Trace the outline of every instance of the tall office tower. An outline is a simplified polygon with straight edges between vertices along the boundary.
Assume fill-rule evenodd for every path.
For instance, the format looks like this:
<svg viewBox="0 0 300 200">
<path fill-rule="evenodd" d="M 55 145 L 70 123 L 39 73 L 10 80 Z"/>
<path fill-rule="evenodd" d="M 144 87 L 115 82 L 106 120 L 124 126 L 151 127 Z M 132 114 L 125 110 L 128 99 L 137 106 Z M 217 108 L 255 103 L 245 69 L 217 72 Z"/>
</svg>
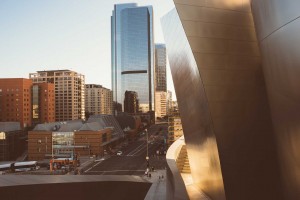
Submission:
<svg viewBox="0 0 300 200">
<path fill-rule="evenodd" d="M 155 109 L 156 117 L 160 117 L 161 118 L 167 115 L 167 92 L 161 91 L 156 91 L 155 94 L 155 107 L 156 107 Z"/>
<path fill-rule="evenodd" d="M 32 89 L 32 121 L 34 125 L 42 123 L 47 123 L 56 121 L 55 120 L 55 95 L 54 84 L 52 83 L 47 83 L 43 82 L 45 83 L 37 83 L 33 84 Z"/>
<path fill-rule="evenodd" d="M 55 121 L 65 121 L 77 119 L 84 119 L 85 117 L 84 85 L 85 83 L 84 75 L 78 73 L 74 71 L 68 70 L 50 70 L 46 71 L 37 71 L 37 73 L 30 73 L 29 76 L 32 79 L 33 83 L 44 83 L 42 82 L 54 83 L 55 91 Z"/>
<path fill-rule="evenodd" d="M 155 91 L 162 91 L 166 92 L 167 91 L 166 72 L 166 48 L 165 44 L 155 44 L 155 89 L 156 87 Z"/>
<path fill-rule="evenodd" d="M 2 78 L 0 81 L 0 95 L 1 99 L 0 110 L 0 122 L 20 122 L 22 128 L 29 127 L 32 125 L 32 121 L 31 116 L 32 116 L 31 107 L 31 94 L 32 80 L 28 79 L 20 78 Z"/>
<path fill-rule="evenodd" d="M 112 32 L 111 38 L 112 52 L 112 81 L 113 99 L 116 105 L 123 104 L 125 96 L 125 91 L 132 91 L 136 92 L 139 98 L 139 103 L 142 111 L 154 111 L 154 50 L 153 27 L 153 11 L 151 6 L 137 7 L 137 4 L 119 4 L 114 7 L 111 19 L 111 24 Z"/>
<path fill-rule="evenodd" d="M 112 114 L 113 103 L 112 98 L 112 92 L 111 90 L 96 84 L 86 84 L 85 87 L 85 111 L 90 114 L 96 115 L 103 114 Z"/>
<path fill-rule="evenodd" d="M 129 113 L 134 114 L 139 112 L 139 101 L 137 93 L 133 91 L 127 91 L 125 92 L 124 107 L 124 112 L 125 112 Z"/>
</svg>

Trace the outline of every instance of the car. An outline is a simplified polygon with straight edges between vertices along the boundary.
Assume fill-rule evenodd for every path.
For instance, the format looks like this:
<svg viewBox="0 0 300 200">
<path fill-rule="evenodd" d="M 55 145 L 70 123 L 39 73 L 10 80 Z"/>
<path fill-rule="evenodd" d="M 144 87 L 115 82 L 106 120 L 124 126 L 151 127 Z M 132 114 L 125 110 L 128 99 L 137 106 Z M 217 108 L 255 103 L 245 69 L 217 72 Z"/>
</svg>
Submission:
<svg viewBox="0 0 300 200">
<path fill-rule="evenodd" d="M 118 151 L 116 154 L 116 155 L 121 156 L 122 155 L 122 151 Z"/>
</svg>

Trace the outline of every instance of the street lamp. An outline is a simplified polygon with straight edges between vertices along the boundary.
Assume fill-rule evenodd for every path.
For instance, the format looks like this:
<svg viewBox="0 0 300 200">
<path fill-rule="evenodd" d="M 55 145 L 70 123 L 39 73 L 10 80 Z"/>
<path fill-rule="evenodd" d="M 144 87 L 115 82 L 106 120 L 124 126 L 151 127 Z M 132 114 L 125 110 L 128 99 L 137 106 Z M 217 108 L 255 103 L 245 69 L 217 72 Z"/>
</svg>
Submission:
<svg viewBox="0 0 300 200">
<path fill-rule="evenodd" d="M 147 151 L 146 158 L 147 164 L 147 168 L 149 168 L 149 160 L 148 147 L 148 133 L 147 129 L 145 129 L 146 133 L 146 137 L 147 147 Z"/>
</svg>

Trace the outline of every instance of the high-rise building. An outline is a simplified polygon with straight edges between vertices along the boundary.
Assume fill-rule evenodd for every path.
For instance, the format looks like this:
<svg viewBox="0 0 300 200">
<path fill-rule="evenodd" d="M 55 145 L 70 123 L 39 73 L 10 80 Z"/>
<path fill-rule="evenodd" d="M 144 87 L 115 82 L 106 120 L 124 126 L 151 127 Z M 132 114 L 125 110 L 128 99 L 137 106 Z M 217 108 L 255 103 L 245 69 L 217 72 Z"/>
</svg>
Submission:
<svg viewBox="0 0 300 200">
<path fill-rule="evenodd" d="M 139 7 L 135 4 L 119 4 L 114 7 L 111 19 L 111 23 L 112 33 L 111 37 L 112 53 L 112 81 L 113 99 L 116 105 L 123 104 L 125 96 L 125 91 L 132 91 L 136 92 L 139 98 L 139 103 L 142 111 L 154 111 L 154 50 L 153 27 L 153 11 L 151 6 L 147 6 Z M 124 111 L 124 104 L 123 106 L 122 105 Z"/>
<path fill-rule="evenodd" d="M 131 113 L 129 114 L 134 114 L 139 112 L 139 102 L 137 93 L 133 91 L 127 91 L 125 92 L 124 107 L 124 112 Z"/>
<path fill-rule="evenodd" d="M 28 79 L 20 78 L 2 78 L 0 81 L 0 95 L 1 99 L 0 110 L 0 122 L 20 122 L 22 128 L 29 127 L 32 125 L 32 117 L 31 119 L 32 113 L 31 105 L 32 100 L 31 95 L 32 80 Z"/>
<path fill-rule="evenodd" d="M 85 112 L 95 115 L 104 114 L 112 114 L 113 103 L 112 98 L 112 91 L 100 85 L 92 84 L 86 84 L 85 87 Z"/>
<path fill-rule="evenodd" d="M 34 83 L 32 87 L 32 121 L 34 125 L 41 123 L 45 123 L 54 122 L 55 120 L 55 99 L 54 84 L 52 83 Z"/>
<path fill-rule="evenodd" d="M 155 89 L 156 87 L 155 91 L 161 91 L 165 92 L 167 91 L 166 72 L 166 48 L 165 44 L 155 44 Z"/>
<path fill-rule="evenodd" d="M 85 113 L 84 89 L 85 79 L 83 75 L 74 71 L 68 70 L 48 70 L 46 71 L 37 71 L 37 73 L 30 73 L 29 77 L 32 79 L 33 83 L 44 83 L 42 82 L 50 83 L 54 83 L 55 91 L 55 121 L 65 121 L 77 119 L 85 119 Z"/>
<path fill-rule="evenodd" d="M 163 117 L 167 115 L 167 92 L 161 91 L 156 91 L 155 94 L 155 111 L 156 117 L 162 118 Z"/>
<path fill-rule="evenodd" d="M 17 78 L 8 78 L 4 79 L 0 79 L 0 121 L 5 122 L 20 122 L 22 128 L 29 127 L 38 123 L 52 122 L 55 120 L 54 117 L 55 108 L 54 103 L 54 85 L 50 83 L 33 84 L 31 79 Z"/>
</svg>

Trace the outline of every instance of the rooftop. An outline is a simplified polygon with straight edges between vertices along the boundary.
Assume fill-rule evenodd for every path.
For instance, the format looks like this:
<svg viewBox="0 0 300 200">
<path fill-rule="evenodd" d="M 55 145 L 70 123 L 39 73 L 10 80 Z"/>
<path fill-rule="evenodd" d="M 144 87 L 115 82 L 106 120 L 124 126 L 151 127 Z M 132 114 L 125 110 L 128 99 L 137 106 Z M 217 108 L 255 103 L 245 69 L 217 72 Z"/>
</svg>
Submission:
<svg viewBox="0 0 300 200">
<path fill-rule="evenodd" d="M 21 130 L 20 122 L 0 122 L 0 132 L 5 132 L 14 131 Z"/>
</svg>

